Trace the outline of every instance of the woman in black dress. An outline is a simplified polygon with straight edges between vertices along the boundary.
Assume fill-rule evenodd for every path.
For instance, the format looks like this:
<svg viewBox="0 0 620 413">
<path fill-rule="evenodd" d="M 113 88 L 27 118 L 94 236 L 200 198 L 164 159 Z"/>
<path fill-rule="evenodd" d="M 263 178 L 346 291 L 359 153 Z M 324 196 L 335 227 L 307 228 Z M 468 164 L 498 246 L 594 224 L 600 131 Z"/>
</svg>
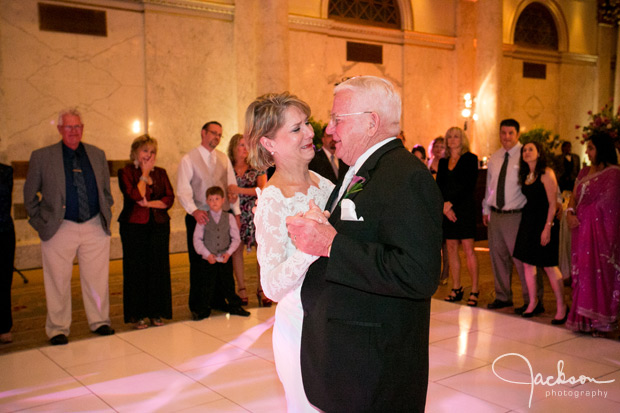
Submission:
<svg viewBox="0 0 620 413">
<path fill-rule="evenodd" d="M 431 142 L 428 149 L 429 153 L 429 157 L 426 162 L 428 168 L 434 179 L 437 179 L 437 172 L 439 165 L 439 160 L 445 157 L 445 145 L 443 136 L 439 136 L 434 139 Z M 446 285 L 449 277 L 449 267 L 447 247 L 444 239 L 442 246 L 442 269 L 440 277 L 440 285 Z"/>
<path fill-rule="evenodd" d="M 476 155 L 469 152 L 469 142 L 463 130 L 457 127 L 453 127 L 447 130 L 445 137 L 446 147 L 446 158 L 440 159 L 437 176 L 437 183 L 442 192 L 444 203 L 443 233 L 447 246 L 449 265 L 453 280 L 453 287 L 451 293 L 444 299 L 451 302 L 460 301 L 463 297 L 464 292 L 460 280 L 460 269 L 461 265 L 458 252 L 459 242 L 462 246 L 466 257 L 466 264 L 472 280 L 472 288 L 467 302 L 468 306 L 476 306 L 478 302 L 478 263 L 474 248 L 474 240 L 476 229 L 475 214 L 476 210 L 474 194 L 478 172 L 478 159 Z"/>
<path fill-rule="evenodd" d="M 445 148 L 444 137 L 440 136 L 432 140 L 431 144 L 429 146 L 429 157 L 427 161 L 427 167 L 435 179 L 438 168 L 439 160 L 445 157 Z"/>
<path fill-rule="evenodd" d="M 7 165 L 0 164 L 0 275 L 0 343 L 11 343 L 13 339 L 11 330 L 13 323 L 12 319 L 11 290 L 14 268 L 15 244 L 16 246 L 14 226 L 11 216 L 11 212 L 13 181 L 13 168 Z"/>
<path fill-rule="evenodd" d="M 125 323 L 135 323 L 135 329 L 141 329 L 149 327 L 144 318 L 149 318 L 152 326 L 163 326 L 162 318 L 172 319 L 170 266 L 169 261 L 169 246 L 170 230 L 168 210 L 172 207 L 174 200 L 173 190 L 165 169 L 155 166 L 157 147 L 157 141 L 148 135 L 142 135 L 134 140 L 131 147 L 130 157 L 133 162 L 118 171 L 119 185 L 124 197 L 123 209 L 119 217 L 121 238 L 123 250 L 123 289 L 124 319 Z"/>
<path fill-rule="evenodd" d="M 536 295 L 536 267 L 544 267 L 547 274 L 556 299 L 556 314 L 551 324 L 562 324 L 566 322 L 568 309 L 564 302 L 562 275 L 558 267 L 559 247 L 559 223 L 555 217 L 558 187 L 555 175 L 552 169 L 546 166 L 546 159 L 541 145 L 537 142 L 529 142 L 522 146 L 520 163 L 519 180 L 523 193 L 528 200 L 523 210 L 515 245 L 513 256 L 523 262 L 526 281 L 530 298 L 529 305 L 521 316 L 528 318 L 534 316 L 534 310 L 538 303 Z"/>
</svg>

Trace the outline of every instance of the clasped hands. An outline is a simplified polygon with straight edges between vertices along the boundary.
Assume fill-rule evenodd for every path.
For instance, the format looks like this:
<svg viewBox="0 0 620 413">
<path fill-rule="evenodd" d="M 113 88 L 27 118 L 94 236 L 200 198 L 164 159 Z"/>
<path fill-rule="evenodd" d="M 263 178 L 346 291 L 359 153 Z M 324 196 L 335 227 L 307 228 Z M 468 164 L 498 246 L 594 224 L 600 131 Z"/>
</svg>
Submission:
<svg viewBox="0 0 620 413">
<path fill-rule="evenodd" d="M 206 259 L 209 263 L 210 264 L 214 264 L 218 262 L 225 263 L 227 263 L 230 257 L 230 254 L 226 253 L 223 254 L 219 256 L 219 262 L 218 260 L 218 256 L 213 255 L 215 254 L 210 254 Z"/>
<path fill-rule="evenodd" d="M 308 254 L 319 256 L 329 256 L 329 252 L 333 241 L 337 233 L 327 219 L 330 215 L 328 211 L 323 211 L 310 199 L 308 211 L 287 217 L 286 222 L 287 228 L 289 235 L 297 249 Z"/>
</svg>

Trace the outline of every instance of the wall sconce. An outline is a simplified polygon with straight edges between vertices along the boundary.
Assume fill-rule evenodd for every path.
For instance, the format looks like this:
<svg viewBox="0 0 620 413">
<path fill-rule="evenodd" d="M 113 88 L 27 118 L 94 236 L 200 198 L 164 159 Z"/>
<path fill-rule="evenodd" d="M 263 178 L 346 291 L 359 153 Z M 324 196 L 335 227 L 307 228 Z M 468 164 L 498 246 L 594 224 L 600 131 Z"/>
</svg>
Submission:
<svg viewBox="0 0 620 413">
<path fill-rule="evenodd" d="M 138 134 L 141 133 L 142 130 L 141 123 L 139 120 L 135 120 L 132 124 L 132 131 L 134 134 Z"/>
<path fill-rule="evenodd" d="M 465 119 L 464 126 L 464 130 L 467 130 L 468 121 L 470 118 L 477 122 L 478 118 L 478 114 L 474 112 L 473 108 L 475 101 L 475 97 L 472 97 L 471 93 L 465 93 L 463 97 L 464 103 L 464 107 L 461 112 L 461 114 Z"/>
</svg>

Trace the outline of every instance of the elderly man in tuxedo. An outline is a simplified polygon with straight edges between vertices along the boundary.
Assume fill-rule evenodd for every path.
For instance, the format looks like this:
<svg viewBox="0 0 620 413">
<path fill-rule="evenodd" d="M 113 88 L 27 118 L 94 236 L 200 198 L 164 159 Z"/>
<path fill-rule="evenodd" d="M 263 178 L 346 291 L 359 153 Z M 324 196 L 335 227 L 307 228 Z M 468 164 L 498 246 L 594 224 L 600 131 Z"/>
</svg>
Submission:
<svg viewBox="0 0 620 413">
<path fill-rule="evenodd" d="M 304 315 L 301 350 L 301 361 L 304 386 L 309 401 L 323 411 L 422 412 L 425 406 L 428 377 L 428 352 L 430 300 L 439 283 L 442 233 L 442 196 L 427 168 L 410 153 L 396 137 L 400 130 L 401 99 L 390 82 L 377 77 L 363 76 L 347 80 L 335 88 L 331 119 L 327 129 L 336 143 L 336 155 L 351 166 L 342 183 L 334 189 L 326 208 L 332 211 L 328 223 L 321 223 L 298 216 L 287 219 L 289 232 L 298 250 L 321 257 L 308 270 L 301 292 Z"/>
<path fill-rule="evenodd" d="M 338 158 L 335 154 L 336 147 L 332 135 L 327 133 L 326 126 L 323 130 L 322 143 L 322 147 L 316 153 L 314 157 L 309 164 L 308 168 L 313 171 L 328 179 L 333 183 L 336 184 L 339 178 L 345 175 L 348 169 L 348 165 Z"/>
<path fill-rule="evenodd" d="M 71 279 L 74 259 L 77 253 L 80 269 L 80 276 L 85 311 L 91 331 L 101 335 L 112 335 L 115 331 L 110 327 L 108 290 L 111 210 L 113 199 L 111 194 L 109 169 L 104 152 L 95 146 L 81 142 L 84 128 L 80 113 L 75 108 L 60 112 L 57 128 L 62 138 L 60 142 L 34 151 L 31 156 L 26 181 L 24 185 L 24 201 L 31 225 L 40 236 L 47 309 L 46 332 L 52 345 L 67 344 L 71 321 Z"/>
</svg>

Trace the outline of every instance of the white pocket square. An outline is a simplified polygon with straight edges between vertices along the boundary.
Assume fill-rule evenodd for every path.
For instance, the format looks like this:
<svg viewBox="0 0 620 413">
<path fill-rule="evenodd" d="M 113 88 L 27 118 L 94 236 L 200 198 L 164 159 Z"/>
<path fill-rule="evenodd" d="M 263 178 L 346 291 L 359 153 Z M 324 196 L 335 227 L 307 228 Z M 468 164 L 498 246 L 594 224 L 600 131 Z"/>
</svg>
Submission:
<svg viewBox="0 0 620 413">
<path fill-rule="evenodd" d="M 364 221 L 363 217 L 357 217 L 356 211 L 356 207 L 353 201 L 349 199 L 343 199 L 341 202 L 341 215 L 340 219 L 343 221 Z"/>
</svg>

